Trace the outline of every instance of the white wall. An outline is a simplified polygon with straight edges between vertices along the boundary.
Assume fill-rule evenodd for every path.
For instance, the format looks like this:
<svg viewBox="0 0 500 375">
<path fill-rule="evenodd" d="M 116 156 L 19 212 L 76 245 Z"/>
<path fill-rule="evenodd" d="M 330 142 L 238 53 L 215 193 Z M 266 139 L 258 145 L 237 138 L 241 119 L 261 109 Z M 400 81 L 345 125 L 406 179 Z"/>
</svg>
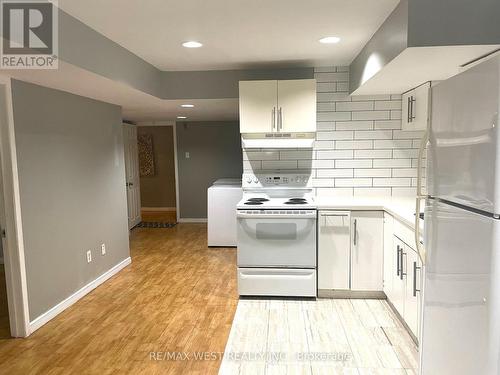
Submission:
<svg viewBox="0 0 500 375">
<path fill-rule="evenodd" d="M 397 196 L 414 195 L 416 191 L 416 174 L 417 152 L 423 132 L 409 132 L 401 130 L 401 95 L 363 96 L 352 97 L 348 95 L 348 67 L 323 67 L 314 69 L 317 82 L 317 135 L 313 150 L 266 150 L 245 149 L 243 155 L 244 171 L 275 170 L 290 170 L 301 169 L 310 170 L 317 195 L 340 196 L 365 195 Z"/>
</svg>

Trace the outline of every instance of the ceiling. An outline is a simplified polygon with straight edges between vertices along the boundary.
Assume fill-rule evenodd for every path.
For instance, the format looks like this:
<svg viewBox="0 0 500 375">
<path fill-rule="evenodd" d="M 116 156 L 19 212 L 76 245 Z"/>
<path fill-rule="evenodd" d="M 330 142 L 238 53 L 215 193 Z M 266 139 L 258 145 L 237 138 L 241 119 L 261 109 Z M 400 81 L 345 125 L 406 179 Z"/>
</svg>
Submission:
<svg viewBox="0 0 500 375">
<path fill-rule="evenodd" d="M 118 0 L 59 0 L 59 7 L 99 32 L 160 69 L 169 71 L 237 69 L 279 67 L 335 65 L 348 65 L 396 6 L 399 0 L 183 0 L 150 0 L 146 1 Z M 319 44 L 318 39 L 330 35 L 342 37 L 341 43 L 330 45 Z M 203 48 L 191 49 L 182 47 L 181 42 L 196 39 L 204 44 Z"/>
<path fill-rule="evenodd" d="M 163 120 L 176 120 L 177 115 L 183 115 L 188 117 L 187 121 L 229 121 L 238 119 L 238 99 L 208 99 L 186 100 L 163 100 L 132 88 L 122 83 L 111 80 L 59 60 L 59 68 L 55 70 L 16 70 L 0 71 L 0 76 L 6 76 L 44 86 L 68 92 L 98 100 L 122 106 L 123 119 L 134 121 Z M 181 108 L 180 104 L 193 104 L 195 108 Z"/>
</svg>

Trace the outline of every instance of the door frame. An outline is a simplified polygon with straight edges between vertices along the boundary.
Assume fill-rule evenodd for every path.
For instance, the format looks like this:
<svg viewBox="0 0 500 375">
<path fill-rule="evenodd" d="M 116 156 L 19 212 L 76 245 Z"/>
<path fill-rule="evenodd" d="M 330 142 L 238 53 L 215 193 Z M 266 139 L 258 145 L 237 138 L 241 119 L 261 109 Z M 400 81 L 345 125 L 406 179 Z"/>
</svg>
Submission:
<svg viewBox="0 0 500 375">
<path fill-rule="evenodd" d="M 3 188 L 3 194 L 0 198 L 4 204 L 4 221 L 6 236 L 4 240 L 4 260 L 9 317 L 11 336 L 16 337 L 26 337 L 31 333 L 30 326 L 28 296 L 25 261 L 19 184 L 17 158 L 14 125 L 11 80 L 7 77 L 0 77 L 0 100 L 4 100 L 6 113 L 4 117 L 0 115 L 0 149 L 1 175 L 0 182 Z"/>
<path fill-rule="evenodd" d="M 144 126 L 169 126 L 173 128 L 173 135 L 174 157 L 174 163 L 175 183 L 176 205 L 176 221 L 179 222 L 180 220 L 180 216 L 179 193 L 179 188 L 178 165 L 177 140 L 176 131 L 176 127 L 177 121 L 145 121 L 143 122 L 137 122 L 137 127 Z"/>
<path fill-rule="evenodd" d="M 142 221 L 140 198 L 140 189 L 139 160 L 137 142 L 137 125 L 124 122 L 122 124 L 123 130 L 122 128 L 124 151 L 125 174 L 127 203 L 127 217 L 129 230 L 131 230 Z M 133 189 L 138 189 L 138 193 L 136 205 L 138 208 L 139 219 L 131 222 L 129 214 L 131 208 L 130 203 L 129 195 Z M 133 182 L 137 185 L 132 189 L 128 186 L 130 181 L 129 178 L 131 174 L 131 169 L 136 169 L 133 175 Z M 132 137 L 132 133 L 136 133 L 134 137 Z M 131 142 L 131 138 L 135 138 L 133 142 Z M 134 141 L 136 145 L 133 145 Z"/>
</svg>

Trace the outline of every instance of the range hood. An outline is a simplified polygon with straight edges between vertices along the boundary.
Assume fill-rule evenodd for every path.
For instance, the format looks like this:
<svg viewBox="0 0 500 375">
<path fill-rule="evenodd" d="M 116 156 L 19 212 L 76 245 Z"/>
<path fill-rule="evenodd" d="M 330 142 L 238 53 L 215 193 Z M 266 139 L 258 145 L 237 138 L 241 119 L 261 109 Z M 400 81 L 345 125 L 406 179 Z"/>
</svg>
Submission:
<svg viewBox="0 0 500 375">
<path fill-rule="evenodd" d="M 316 134 L 313 132 L 306 133 L 242 133 L 242 147 L 245 148 L 313 148 Z"/>
</svg>

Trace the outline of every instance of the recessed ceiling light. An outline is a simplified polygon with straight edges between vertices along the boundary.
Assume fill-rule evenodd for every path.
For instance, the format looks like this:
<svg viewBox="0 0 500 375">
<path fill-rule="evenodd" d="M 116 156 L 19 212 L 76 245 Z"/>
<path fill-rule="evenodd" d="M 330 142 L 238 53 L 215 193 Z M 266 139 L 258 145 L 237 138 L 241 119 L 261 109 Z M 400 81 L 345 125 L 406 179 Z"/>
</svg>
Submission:
<svg viewBox="0 0 500 375">
<path fill-rule="evenodd" d="M 330 36 L 326 37 L 319 39 L 319 42 L 325 44 L 335 44 L 339 42 L 340 40 L 340 38 L 335 36 Z"/>
<path fill-rule="evenodd" d="M 197 48 L 202 47 L 203 44 L 199 42 L 195 41 L 187 41 L 183 43 L 182 42 L 182 47 L 183 46 L 187 48 Z"/>
<path fill-rule="evenodd" d="M 195 106 L 192 104 L 182 104 L 181 107 L 186 108 L 192 108 Z"/>
<path fill-rule="evenodd" d="M 177 116 L 177 119 L 187 119 L 187 117 L 185 116 Z"/>
</svg>

